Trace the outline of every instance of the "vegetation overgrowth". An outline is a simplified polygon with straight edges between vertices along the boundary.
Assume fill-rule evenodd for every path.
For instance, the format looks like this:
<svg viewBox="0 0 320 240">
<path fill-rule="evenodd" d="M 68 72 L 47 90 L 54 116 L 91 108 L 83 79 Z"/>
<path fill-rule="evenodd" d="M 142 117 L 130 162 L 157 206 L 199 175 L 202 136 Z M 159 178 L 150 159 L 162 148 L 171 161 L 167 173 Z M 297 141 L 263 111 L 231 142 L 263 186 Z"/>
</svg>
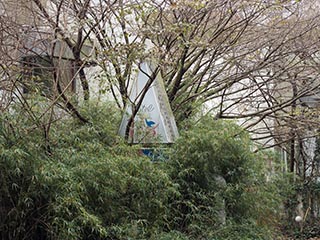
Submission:
<svg viewBox="0 0 320 240">
<path fill-rule="evenodd" d="M 177 142 L 166 149 L 167 161 L 153 162 L 139 152 L 140 146 L 128 146 L 117 134 L 121 114 L 115 110 L 110 103 L 102 106 L 95 104 L 85 104 L 81 110 L 90 122 L 85 124 L 55 112 L 55 119 L 51 113 L 42 114 L 39 102 L 32 108 L 33 114 L 17 107 L 0 116 L 0 234 L 1 239 L 179 239 L 243 239 L 274 239 L 274 231 L 279 224 L 281 208 L 285 195 L 280 189 L 286 182 L 275 167 L 271 176 L 266 164 L 271 155 L 254 152 L 254 147 L 246 132 L 232 122 L 203 117 L 200 121 L 187 125 L 192 127 L 181 129 L 181 135 Z M 46 115 L 50 116 L 50 137 L 44 136 L 44 129 L 49 127 Z"/>
</svg>

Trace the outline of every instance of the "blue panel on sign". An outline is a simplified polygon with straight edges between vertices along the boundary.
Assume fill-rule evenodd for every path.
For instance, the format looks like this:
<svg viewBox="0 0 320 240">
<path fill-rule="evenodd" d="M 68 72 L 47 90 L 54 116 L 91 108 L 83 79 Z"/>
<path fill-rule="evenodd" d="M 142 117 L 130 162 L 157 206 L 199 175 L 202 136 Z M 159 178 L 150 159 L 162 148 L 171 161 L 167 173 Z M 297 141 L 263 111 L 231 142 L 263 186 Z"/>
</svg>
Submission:
<svg viewBox="0 0 320 240">
<path fill-rule="evenodd" d="M 147 148 L 143 148 L 142 150 L 141 148 L 141 153 L 149 158 L 150 158 L 151 161 L 159 162 L 160 161 L 164 161 L 168 160 L 168 156 L 166 156 L 164 149 L 159 149 Z"/>
</svg>

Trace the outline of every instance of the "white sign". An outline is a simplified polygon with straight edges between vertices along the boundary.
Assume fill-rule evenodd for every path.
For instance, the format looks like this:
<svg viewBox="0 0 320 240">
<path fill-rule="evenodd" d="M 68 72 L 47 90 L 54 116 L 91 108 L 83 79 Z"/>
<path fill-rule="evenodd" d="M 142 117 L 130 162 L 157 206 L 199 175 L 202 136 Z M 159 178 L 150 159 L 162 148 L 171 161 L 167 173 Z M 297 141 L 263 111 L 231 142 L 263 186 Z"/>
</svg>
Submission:
<svg viewBox="0 0 320 240">
<path fill-rule="evenodd" d="M 158 74 L 143 98 L 141 106 L 134 120 L 129 132 L 129 137 L 128 141 L 131 143 L 173 143 L 178 136 L 178 132 L 175 120 L 168 99 L 161 76 Z M 124 115 L 120 126 L 119 133 L 121 136 L 125 136 L 127 125 L 132 113 L 132 107 L 138 103 L 149 79 L 153 72 L 149 64 L 145 63 L 140 64 L 141 69 L 138 74 L 138 77 L 133 86 L 130 96 L 130 101 L 133 105 L 128 104 L 126 111 Z"/>
</svg>

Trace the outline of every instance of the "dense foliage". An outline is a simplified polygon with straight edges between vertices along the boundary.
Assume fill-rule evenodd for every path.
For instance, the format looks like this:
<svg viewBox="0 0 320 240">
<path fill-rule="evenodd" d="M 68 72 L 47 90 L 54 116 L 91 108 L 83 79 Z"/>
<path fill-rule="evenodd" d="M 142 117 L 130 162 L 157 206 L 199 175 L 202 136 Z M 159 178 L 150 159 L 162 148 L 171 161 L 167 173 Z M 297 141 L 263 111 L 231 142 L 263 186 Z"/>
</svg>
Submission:
<svg viewBox="0 0 320 240">
<path fill-rule="evenodd" d="M 151 228 L 162 224 L 162 217 L 168 196 L 175 193 L 175 189 L 167 174 L 155 166 L 147 159 L 141 156 L 136 148 L 129 148 L 115 136 L 117 125 L 116 113 L 109 107 L 105 107 L 104 112 L 96 108 L 90 110 L 92 123 L 86 125 L 80 124 L 71 119 L 66 119 L 55 124 L 51 129 L 50 146 L 50 153 L 46 152 L 43 144 L 43 138 L 39 129 L 35 128 L 26 120 L 27 116 L 2 117 L 1 122 L 1 196 L 1 208 L 2 212 L 1 229 L 2 239 L 79 239 L 83 237 L 95 239 L 107 237 L 111 238 L 139 234 L 140 228 Z M 16 129 L 9 129 L 13 123 Z"/>
<path fill-rule="evenodd" d="M 110 106 L 88 105 L 81 110 L 90 121 L 86 125 L 65 116 L 50 123 L 50 137 L 44 136 L 43 123 L 36 122 L 24 111 L 15 109 L 0 118 L 0 166 L 1 170 L 0 191 L 0 230 L 2 239 L 199 239 L 270 239 L 271 235 L 267 234 L 276 218 L 276 211 L 279 204 L 280 196 L 275 183 L 271 180 L 267 183 L 262 155 L 251 152 L 253 147 L 246 133 L 233 123 L 204 118 L 192 128 L 185 130 L 177 143 L 167 150 L 166 155 L 168 160 L 164 162 L 153 162 L 139 153 L 139 146 L 128 146 L 116 135 L 120 115 Z M 37 116 L 37 109 L 33 109 L 33 116 Z"/>
<path fill-rule="evenodd" d="M 274 226 L 278 219 L 279 203 L 281 199 L 281 193 L 277 187 L 277 174 L 275 173 L 268 183 L 267 178 L 267 170 L 264 163 L 268 160 L 261 154 L 253 153 L 253 146 L 247 133 L 235 124 L 227 121 L 216 121 L 209 117 L 203 119 L 190 131 L 185 131 L 174 147 L 174 152 L 171 160 L 173 179 L 179 185 L 180 198 L 174 203 L 176 211 L 175 217 L 179 216 L 180 224 L 183 223 L 184 231 L 206 238 L 210 236 L 214 239 L 268 239 L 271 235 L 266 234 L 266 227 Z"/>
</svg>

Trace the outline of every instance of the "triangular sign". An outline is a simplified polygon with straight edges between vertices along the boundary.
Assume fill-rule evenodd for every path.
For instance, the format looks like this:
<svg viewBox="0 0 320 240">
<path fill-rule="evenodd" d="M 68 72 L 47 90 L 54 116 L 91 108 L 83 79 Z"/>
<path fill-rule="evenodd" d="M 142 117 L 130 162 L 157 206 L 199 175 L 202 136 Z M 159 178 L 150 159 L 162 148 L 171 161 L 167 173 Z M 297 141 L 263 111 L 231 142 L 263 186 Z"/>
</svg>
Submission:
<svg viewBox="0 0 320 240">
<path fill-rule="evenodd" d="M 141 107 L 135 117 L 131 128 L 129 134 L 128 142 L 133 143 L 173 143 L 178 136 L 178 132 L 176 124 L 169 102 L 164 86 L 163 80 L 158 72 L 158 74 L 152 84 L 147 91 L 142 101 Z M 132 113 L 132 106 L 135 106 L 139 100 L 144 89 L 149 79 L 153 72 L 149 64 L 147 63 L 142 63 L 137 78 L 132 87 L 130 98 L 130 102 L 132 105 L 128 104 L 120 126 L 119 133 L 121 136 L 125 136 L 128 123 Z"/>
</svg>

